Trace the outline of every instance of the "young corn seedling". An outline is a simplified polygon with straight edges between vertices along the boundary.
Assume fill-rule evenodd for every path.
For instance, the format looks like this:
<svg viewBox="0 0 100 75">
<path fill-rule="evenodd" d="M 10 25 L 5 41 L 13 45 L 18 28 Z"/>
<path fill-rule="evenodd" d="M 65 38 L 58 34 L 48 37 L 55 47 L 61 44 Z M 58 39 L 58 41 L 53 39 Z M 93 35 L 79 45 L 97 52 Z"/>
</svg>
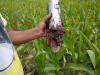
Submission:
<svg viewBox="0 0 100 75">
<path fill-rule="evenodd" d="M 49 3 L 48 3 L 48 13 L 53 15 L 52 16 L 49 22 L 49 32 L 50 32 L 49 37 L 50 38 L 51 45 L 53 52 L 58 52 L 60 49 L 61 48 L 62 40 L 61 40 L 62 39 L 62 36 L 64 32 L 62 27 L 62 21 L 61 21 L 61 11 L 60 11 L 60 3 L 59 0 L 49 0 Z M 48 35 L 47 36 L 48 37 Z M 48 41 L 48 40 L 47 41 Z M 47 42 L 48 43 L 48 42 Z"/>
</svg>

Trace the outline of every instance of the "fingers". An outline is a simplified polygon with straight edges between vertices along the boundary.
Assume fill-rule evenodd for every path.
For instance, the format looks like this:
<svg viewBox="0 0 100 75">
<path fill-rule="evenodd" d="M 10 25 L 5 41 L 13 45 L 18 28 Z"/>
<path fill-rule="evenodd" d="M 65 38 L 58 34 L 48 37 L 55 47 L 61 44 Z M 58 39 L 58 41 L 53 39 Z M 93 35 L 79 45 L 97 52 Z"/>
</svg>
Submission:
<svg viewBox="0 0 100 75">
<path fill-rule="evenodd" d="M 50 14 L 48 14 L 44 19 L 43 21 L 46 22 L 50 19 L 52 15 Z"/>
<path fill-rule="evenodd" d="M 44 37 L 46 37 L 46 34 L 50 32 L 49 31 L 48 29 L 45 29 L 43 34 L 41 35 Z"/>
</svg>

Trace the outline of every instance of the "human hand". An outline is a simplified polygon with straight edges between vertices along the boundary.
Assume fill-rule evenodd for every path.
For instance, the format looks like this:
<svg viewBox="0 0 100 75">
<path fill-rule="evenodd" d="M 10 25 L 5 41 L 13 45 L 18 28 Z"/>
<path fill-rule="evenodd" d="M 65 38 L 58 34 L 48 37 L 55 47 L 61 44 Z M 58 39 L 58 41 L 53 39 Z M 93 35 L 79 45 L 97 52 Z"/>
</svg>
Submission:
<svg viewBox="0 0 100 75">
<path fill-rule="evenodd" d="M 51 18 L 51 14 L 48 15 L 42 20 L 38 26 L 36 26 L 36 28 L 38 32 L 37 32 L 39 37 L 45 37 L 46 35 L 47 30 L 46 25 L 47 27 L 47 21 Z"/>
</svg>

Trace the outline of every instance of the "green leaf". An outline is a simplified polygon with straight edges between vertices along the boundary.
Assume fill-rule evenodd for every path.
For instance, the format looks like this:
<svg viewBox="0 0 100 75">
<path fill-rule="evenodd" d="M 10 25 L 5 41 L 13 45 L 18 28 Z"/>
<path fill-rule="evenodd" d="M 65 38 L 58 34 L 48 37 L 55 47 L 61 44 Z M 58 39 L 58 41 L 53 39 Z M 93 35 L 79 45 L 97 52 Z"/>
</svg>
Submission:
<svg viewBox="0 0 100 75">
<path fill-rule="evenodd" d="M 95 60 L 95 55 L 93 51 L 91 50 L 87 50 L 89 56 L 94 67 L 94 69 L 96 65 Z"/>
<path fill-rule="evenodd" d="M 29 43 L 24 44 L 20 50 L 18 51 L 18 55 L 21 59 L 22 54 L 23 56 L 24 51 L 29 45 L 31 42 L 27 42 Z"/>
<path fill-rule="evenodd" d="M 86 40 L 91 49 L 95 51 L 95 49 L 98 53 L 99 51 L 99 49 L 95 44 L 91 43 L 91 42 L 83 32 L 81 32 L 82 35 Z"/>
<path fill-rule="evenodd" d="M 24 66 L 28 64 L 26 63 L 30 62 L 28 61 L 33 58 L 33 55 L 29 55 L 28 57 L 23 58 L 21 62 L 23 67 L 26 67 Z"/>
<path fill-rule="evenodd" d="M 68 63 L 67 65 L 60 69 L 62 70 L 71 68 L 75 70 L 78 70 L 87 72 L 89 74 L 94 74 L 94 71 L 93 71 L 89 68 L 82 64 L 80 64 Z"/>
<path fill-rule="evenodd" d="M 56 67 L 50 66 L 49 67 L 45 67 L 44 71 L 53 71 L 57 69 Z"/>
<path fill-rule="evenodd" d="M 76 62 L 75 53 L 75 51 L 73 47 L 73 42 L 67 39 L 66 36 L 62 36 L 64 37 L 62 39 L 65 45 L 69 50 L 70 48 L 71 54 L 72 52 L 72 57 L 74 61 L 75 62 Z"/>
<path fill-rule="evenodd" d="M 47 64 L 44 69 L 44 71 L 53 71 L 58 69 L 59 68 L 52 64 Z"/>
</svg>

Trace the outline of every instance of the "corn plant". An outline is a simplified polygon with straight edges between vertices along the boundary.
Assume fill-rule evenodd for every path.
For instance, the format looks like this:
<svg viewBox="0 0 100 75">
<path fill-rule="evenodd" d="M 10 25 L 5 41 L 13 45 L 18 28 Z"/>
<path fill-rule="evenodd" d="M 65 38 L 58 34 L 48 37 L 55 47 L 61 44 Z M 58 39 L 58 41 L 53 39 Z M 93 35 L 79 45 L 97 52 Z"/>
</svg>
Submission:
<svg viewBox="0 0 100 75">
<path fill-rule="evenodd" d="M 27 43 L 19 46 L 15 46 L 16 49 L 21 60 L 25 74 L 30 73 L 32 73 L 32 75 L 37 75 L 35 74 L 42 75 L 68 75 L 100 75 L 99 70 L 100 72 L 100 1 L 98 0 L 62 0 L 60 1 L 61 7 L 61 13 L 62 11 L 61 17 L 63 22 L 63 26 L 65 31 L 65 33 L 62 39 L 63 41 L 62 47 L 60 51 L 56 53 L 53 53 L 51 49 L 51 48 L 46 46 L 46 39 L 44 38 L 37 39 Z M 39 24 L 39 23 L 42 19 L 47 13 L 47 8 L 48 0 L 0 0 L 0 12 L 6 19 L 8 23 L 7 28 L 11 30 L 23 30 L 27 29 L 32 28 Z"/>
</svg>

